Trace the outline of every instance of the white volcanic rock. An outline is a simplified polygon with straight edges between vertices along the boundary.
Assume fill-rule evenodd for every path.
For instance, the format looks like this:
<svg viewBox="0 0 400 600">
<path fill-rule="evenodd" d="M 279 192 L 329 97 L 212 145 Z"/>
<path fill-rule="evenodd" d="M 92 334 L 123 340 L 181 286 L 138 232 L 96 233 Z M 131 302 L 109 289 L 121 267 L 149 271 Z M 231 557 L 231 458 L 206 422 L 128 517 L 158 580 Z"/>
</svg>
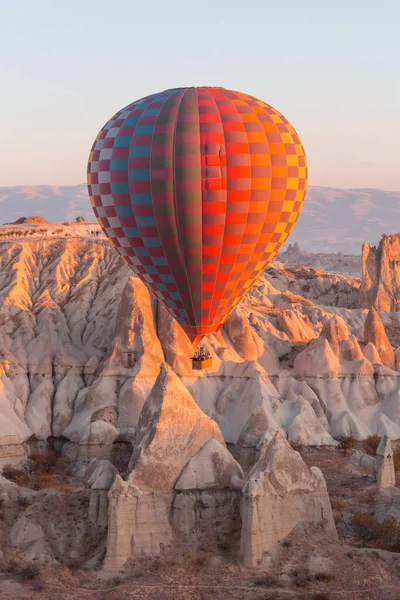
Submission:
<svg viewBox="0 0 400 600">
<path fill-rule="evenodd" d="M 320 400 L 317 394 L 311 388 L 306 381 L 297 379 L 285 371 L 276 379 L 275 384 L 278 391 L 281 395 L 283 399 L 289 401 L 286 406 L 290 408 L 290 402 L 296 402 L 299 397 L 304 398 L 312 408 L 321 423 L 326 430 L 328 427 L 328 421 Z"/>
<path fill-rule="evenodd" d="M 395 350 L 394 354 L 395 360 L 395 365 L 396 371 L 400 371 L 400 346 Z"/>
<path fill-rule="evenodd" d="M 396 478 L 395 473 L 393 451 L 390 439 L 385 435 L 380 442 L 376 452 L 377 472 L 377 483 L 379 487 L 394 487 L 396 484 Z"/>
<path fill-rule="evenodd" d="M 347 410 L 339 414 L 336 418 L 332 420 L 330 428 L 333 437 L 339 437 L 343 435 L 349 436 L 350 435 L 359 440 L 364 439 L 368 436 L 369 430 L 366 424 L 359 419 L 356 415 Z"/>
<path fill-rule="evenodd" d="M 265 441 L 270 441 L 274 436 L 277 431 L 282 431 L 280 421 L 275 408 L 272 412 L 268 412 L 264 406 L 260 405 L 255 407 L 253 411 L 241 432 L 236 447 L 237 458 L 240 464 L 246 469 L 252 467 L 256 461 L 259 453 L 259 449 Z M 277 403 L 272 406 L 277 408 Z"/>
<path fill-rule="evenodd" d="M 286 333 L 290 342 L 302 342 L 309 341 L 317 337 L 317 335 L 314 328 L 306 315 L 302 315 L 299 311 L 293 310 L 285 311 L 278 316 L 278 326 L 280 330 Z"/>
<path fill-rule="evenodd" d="M 229 337 L 235 350 L 242 359 L 246 361 L 258 361 L 260 365 L 270 373 L 276 372 L 279 368 L 279 364 L 273 351 L 258 334 L 254 328 L 250 324 L 249 318 L 244 313 L 241 308 L 237 308 L 228 318 L 224 325 L 224 329 Z"/>
<path fill-rule="evenodd" d="M 130 472 L 129 480 L 132 484 L 140 488 L 163 492 L 172 489 L 183 468 L 188 462 L 209 440 L 215 439 L 224 445 L 223 436 L 217 424 L 203 413 L 196 404 L 192 396 L 171 369 L 163 366 L 152 390 L 143 407 L 139 421 L 129 468 Z"/>
<path fill-rule="evenodd" d="M 241 358 L 245 360 L 256 360 L 263 350 L 263 346 L 256 333 L 250 324 L 248 319 L 240 309 L 236 309 L 228 318 L 224 324 L 224 328 L 232 343 L 234 348 Z"/>
<path fill-rule="evenodd" d="M 265 434 L 266 431 L 272 428 L 276 431 L 277 423 L 275 419 L 271 422 L 271 418 L 261 404 L 255 407 L 249 418 L 241 431 L 238 441 L 238 446 L 245 448 L 255 448 L 257 447 L 261 437 Z"/>
<path fill-rule="evenodd" d="M 270 424 L 259 439 L 270 439 L 275 431 L 282 430 L 290 437 L 297 428 L 299 436 L 306 440 L 301 413 L 298 402 L 302 397 L 308 402 L 328 435 L 342 435 L 352 426 L 359 435 L 387 434 L 394 439 L 400 427 L 399 395 L 398 352 L 393 366 L 381 357 L 382 344 L 364 343 L 365 310 L 354 308 L 353 296 L 358 293 L 359 279 L 306 268 L 274 263 L 249 291 L 223 329 L 203 341 L 213 356 L 213 366 L 207 371 L 193 372 L 190 363 L 192 348 L 182 331 L 159 302 L 152 297 L 104 238 L 91 236 L 89 223 L 73 237 L 71 228 L 62 226 L 64 233 L 56 238 L 57 225 L 49 225 L 41 240 L 36 230 L 29 240 L 0 242 L 0 444 L 21 443 L 33 434 L 39 438 L 63 435 L 76 444 L 91 444 L 90 456 L 94 455 L 99 444 L 106 445 L 117 439 L 133 442 L 141 411 L 159 373 L 160 365 L 164 360 L 178 373 L 200 407 L 219 425 L 227 442 L 236 444 L 246 424 L 257 407 L 262 407 Z M 400 313 L 382 313 L 381 317 L 392 345 L 399 345 Z M 241 446 L 242 459 L 255 460 L 256 446 Z M 313 427 L 314 443 L 322 443 L 323 438 Z"/>
<path fill-rule="evenodd" d="M 129 467 L 130 473 L 126 482 L 117 476 L 109 493 L 109 510 L 107 548 L 104 569 L 119 569 L 128 559 L 143 555 L 157 556 L 163 547 L 170 545 L 173 539 L 170 517 L 174 496 L 173 489 L 187 464 L 212 440 L 218 445 L 209 446 L 188 469 L 182 485 L 193 470 L 201 485 L 222 486 L 235 475 L 241 474 L 241 469 L 227 453 L 222 435 L 216 423 L 202 412 L 186 388 L 172 370 L 162 365 L 159 376 L 143 407 L 138 423 L 132 455 Z"/>
<path fill-rule="evenodd" d="M 244 475 L 242 469 L 229 452 L 221 443 L 214 439 L 212 439 L 204 445 L 198 453 L 192 457 L 183 470 L 178 480 L 175 485 L 175 489 L 179 491 L 197 490 L 201 490 L 217 488 L 227 488 L 231 487 L 231 482 L 236 478 L 244 480 Z"/>
<path fill-rule="evenodd" d="M 373 308 L 381 311 L 390 312 L 399 312 L 400 308 L 399 298 L 400 278 L 400 272 L 398 262 L 400 251 L 400 236 L 398 233 L 394 235 L 383 235 L 378 247 L 371 247 L 365 240 L 362 249 L 362 284 L 360 289 L 359 302 L 363 308 Z"/>
<path fill-rule="evenodd" d="M 311 406 L 306 399 L 299 397 L 297 401 L 291 403 L 291 410 L 296 412 L 294 417 L 287 428 L 289 441 L 297 445 L 334 445 L 335 442 L 331 435 L 327 432 Z"/>
<path fill-rule="evenodd" d="M 338 358 L 327 339 L 322 336 L 316 340 L 312 341 L 307 348 L 296 357 L 294 364 L 295 375 L 303 377 L 338 377 L 341 372 L 341 366 Z"/>
<path fill-rule="evenodd" d="M 53 401 L 52 435 L 56 437 L 60 436 L 69 424 L 71 420 L 73 413 L 75 401 L 78 395 L 79 391 L 85 387 L 85 384 L 81 376 L 75 373 L 72 368 L 60 382 L 56 389 Z"/>
<path fill-rule="evenodd" d="M 263 559 L 263 554 L 269 550 L 274 543 L 284 538 L 300 523 L 310 523 L 323 525 L 331 535 L 336 536 L 332 512 L 324 478 L 320 470 L 315 467 L 308 468 L 298 452 L 294 451 L 281 433 L 277 433 L 268 446 L 264 448 L 259 460 L 250 473 L 248 482 L 243 489 L 241 512 L 242 516 L 242 526 L 240 550 L 244 564 L 249 567 L 257 567 Z"/>
<path fill-rule="evenodd" d="M 50 378 L 44 374 L 38 374 L 33 378 L 31 391 L 25 411 L 24 417 L 27 425 L 37 438 L 42 439 L 47 439 L 51 434 L 52 400 L 54 389 L 53 383 Z"/>
<path fill-rule="evenodd" d="M 126 380 L 119 393 L 118 402 L 118 409 L 117 426 L 121 439 L 128 441 L 133 441 L 140 414 L 144 404 L 154 385 L 154 378 L 148 378 L 134 377 Z"/>
<path fill-rule="evenodd" d="M 90 461 L 90 463 L 85 466 L 80 474 L 80 478 L 90 487 L 93 489 L 106 490 L 110 489 L 117 473 L 118 472 L 115 466 L 108 460 L 103 460 L 95 458 Z"/>
<path fill-rule="evenodd" d="M 352 308 L 357 306 L 360 283 L 359 278 L 340 275 L 336 273 L 322 271 L 312 267 L 297 265 L 291 265 L 277 261 L 274 261 L 266 271 L 265 276 L 268 282 L 273 285 L 269 288 L 264 287 L 263 291 L 275 306 L 280 305 L 279 298 L 273 298 L 273 290 L 291 294 L 297 296 L 316 302 L 320 305 Z"/>
<path fill-rule="evenodd" d="M 113 464 L 107 460 L 95 459 L 90 460 L 90 463 L 82 468 L 79 474 L 83 481 L 91 488 L 89 504 L 88 515 L 90 522 L 103 528 L 106 528 L 108 524 L 108 491 L 112 485 L 117 474 L 117 470 Z"/>
<path fill-rule="evenodd" d="M 138 374 L 142 377 L 156 377 L 160 366 L 164 359 L 163 351 L 155 330 L 152 301 L 149 291 L 139 278 L 131 276 L 128 280 L 121 299 L 116 319 L 116 327 L 114 336 L 113 345 L 109 351 L 101 370 L 102 375 L 115 374 L 134 376 Z M 132 366 L 128 363 L 132 360 Z"/>
<path fill-rule="evenodd" d="M 32 432 L 25 423 L 23 419 L 22 406 L 20 410 L 14 405 L 18 405 L 18 399 L 13 396 L 11 389 L 10 391 L 8 378 L 3 376 L 3 381 L 0 381 L 0 445 L 7 445 L 20 444 L 24 442 L 32 436 Z"/>
<path fill-rule="evenodd" d="M 173 497 L 172 492 L 156 493 L 150 490 L 143 490 L 122 479 L 117 475 L 108 496 L 109 502 L 107 549 L 103 569 L 112 570 L 118 569 L 125 564 L 128 559 L 143 556 L 159 556 L 162 547 L 167 547 L 172 543 L 173 533 L 169 519 Z"/>
<path fill-rule="evenodd" d="M 97 444 L 112 443 L 118 436 L 118 431 L 114 424 L 103 420 L 100 412 L 100 417 L 96 417 L 96 413 L 106 408 L 115 407 L 117 399 L 117 383 L 115 378 L 102 377 L 97 379 L 91 387 L 82 389 L 78 394 L 75 405 L 75 409 L 70 423 L 67 428 L 63 431 L 63 435 L 74 442 L 84 444 Z"/>
<path fill-rule="evenodd" d="M 345 321 L 339 315 L 335 315 L 326 323 L 321 332 L 321 337 L 324 337 L 330 344 L 333 348 L 337 348 L 340 342 L 349 339 L 349 330 L 347 325 Z"/>
<path fill-rule="evenodd" d="M 376 347 L 372 342 L 367 342 L 369 343 L 365 345 L 362 350 L 364 355 L 370 363 L 374 365 L 377 364 L 382 364 L 382 361 L 378 351 Z"/>
<path fill-rule="evenodd" d="M 197 403 L 220 427 L 226 442 L 237 443 L 243 427 L 257 406 L 262 406 L 271 417 L 272 421 L 276 421 L 273 408 L 279 398 L 279 394 L 268 378 L 255 369 L 250 370 L 250 363 L 247 369 L 243 371 L 243 377 L 230 376 L 222 380 L 216 377 L 209 377 L 188 386 Z M 279 428 L 279 421 L 276 427 Z"/>
<path fill-rule="evenodd" d="M 157 333 L 164 352 L 165 358 L 167 362 L 177 375 L 191 375 L 192 371 L 191 357 L 194 351 L 192 345 L 183 330 L 168 311 L 161 302 L 158 302 L 157 309 Z"/>
<path fill-rule="evenodd" d="M 386 333 L 385 328 L 380 319 L 378 314 L 375 309 L 371 307 L 365 322 L 364 335 L 365 342 L 374 344 L 380 356 L 382 363 L 392 369 L 394 369 L 395 365 L 394 353 Z"/>
<path fill-rule="evenodd" d="M 336 315 L 325 324 L 319 338 L 311 343 L 307 348 L 296 357 L 294 365 L 295 373 L 301 376 L 337 377 L 348 374 L 355 375 L 366 375 L 373 376 L 374 370 L 372 366 L 363 353 L 355 336 L 349 332 L 347 325 L 341 317 Z"/>
</svg>

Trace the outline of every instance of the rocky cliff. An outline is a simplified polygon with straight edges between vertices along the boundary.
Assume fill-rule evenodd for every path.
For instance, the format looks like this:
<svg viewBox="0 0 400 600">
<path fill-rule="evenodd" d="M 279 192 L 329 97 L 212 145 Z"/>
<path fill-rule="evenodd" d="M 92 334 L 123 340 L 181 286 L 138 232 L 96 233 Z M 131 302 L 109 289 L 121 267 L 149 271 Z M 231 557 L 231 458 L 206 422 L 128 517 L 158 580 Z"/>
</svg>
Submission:
<svg viewBox="0 0 400 600">
<path fill-rule="evenodd" d="M 276 264 L 266 271 L 217 335 L 209 336 L 205 342 L 213 358 L 213 367 L 204 372 L 191 371 L 191 348 L 180 327 L 119 258 L 106 240 L 79 232 L 81 237 L 68 236 L 61 239 L 37 238 L 0 242 L 0 450 L 9 456 L 11 447 L 31 439 L 45 440 L 52 436 L 86 448 L 106 447 L 116 441 L 134 441 L 141 412 L 164 362 L 174 371 L 199 407 L 219 426 L 225 441 L 244 456 L 253 456 L 263 439 L 270 439 L 276 431 L 284 431 L 290 441 L 305 444 L 333 444 L 332 436 L 352 432 L 358 439 L 371 434 L 400 438 L 400 411 L 399 349 L 400 313 L 377 313 L 367 321 L 367 310 L 357 309 L 359 279 L 304 267 Z"/>
<path fill-rule="evenodd" d="M 383 235 L 378 247 L 372 247 L 365 241 L 362 248 L 362 280 L 359 300 L 361 308 L 368 308 L 372 306 L 379 311 L 390 312 L 400 312 L 400 234 L 394 235 Z"/>
</svg>

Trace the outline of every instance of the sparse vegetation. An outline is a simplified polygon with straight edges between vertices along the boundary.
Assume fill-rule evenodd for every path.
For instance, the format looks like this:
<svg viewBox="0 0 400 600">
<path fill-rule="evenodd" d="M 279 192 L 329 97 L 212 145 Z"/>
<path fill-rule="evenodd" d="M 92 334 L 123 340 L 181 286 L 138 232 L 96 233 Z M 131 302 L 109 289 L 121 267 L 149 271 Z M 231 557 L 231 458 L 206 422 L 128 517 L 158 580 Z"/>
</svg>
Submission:
<svg viewBox="0 0 400 600">
<path fill-rule="evenodd" d="M 8 574 L 22 581 L 26 582 L 33 581 L 38 579 L 40 575 L 40 570 L 39 566 L 33 563 L 26 564 L 19 562 L 14 559 L 9 561 L 5 569 Z"/>
<path fill-rule="evenodd" d="M 363 440 L 363 446 L 366 453 L 375 457 L 377 449 L 381 440 L 381 437 L 377 435 L 373 435 L 369 436 Z"/>
<path fill-rule="evenodd" d="M 335 438 L 338 442 L 338 448 L 343 451 L 344 456 L 346 457 L 348 456 L 348 452 L 355 447 L 356 443 L 356 441 L 352 435 L 351 434 L 349 435 L 340 436 L 336 438 Z"/>
<path fill-rule="evenodd" d="M 311 579 L 308 573 L 309 572 L 303 572 L 294 571 L 292 575 L 293 575 L 294 581 L 295 586 L 299 588 L 304 588 L 309 586 L 311 582 Z"/>
<path fill-rule="evenodd" d="M 358 511 L 354 515 L 352 521 L 353 527 L 364 546 L 369 545 L 367 546 L 395 552 L 400 551 L 400 522 L 392 516 L 380 522 L 375 519 L 375 517 L 366 512 Z"/>
<path fill-rule="evenodd" d="M 279 586 L 279 582 L 277 578 L 267 574 L 261 576 L 254 580 L 254 585 L 259 586 L 273 587 L 277 587 Z"/>
<path fill-rule="evenodd" d="M 332 574 L 325 572 L 318 572 L 320 573 L 316 573 L 315 578 L 316 580 L 325 582 L 329 583 L 329 582 L 333 581 L 334 577 Z"/>
<path fill-rule="evenodd" d="M 123 476 L 127 473 L 128 468 L 130 459 L 132 454 L 132 449 L 130 444 L 122 442 L 118 442 L 113 444 L 112 451 L 110 459 L 111 461 L 117 469 L 119 473 Z"/>
<path fill-rule="evenodd" d="M 27 581 L 28 580 L 30 581 L 38 578 L 40 574 L 40 570 L 38 566 L 33 564 L 25 566 L 20 569 L 20 576 L 23 581 Z"/>
<path fill-rule="evenodd" d="M 397 445 L 395 449 L 394 450 L 393 455 L 394 465 L 395 471 L 400 472 L 400 445 Z"/>
<path fill-rule="evenodd" d="M 3 467 L 2 471 L 2 475 L 7 479 L 14 482 L 17 482 L 19 478 L 24 476 L 24 471 L 21 469 L 8 464 Z"/>
<path fill-rule="evenodd" d="M 331 505 L 333 513 L 335 520 L 342 519 L 344 513 L 347 508 L 347 505 L 345 501 L 341 499 L 332 499 L 331 501 Z"/>
<path fill-rule="evenodd" d="M 4 477 L 20 486 L 36 490 L 48 488 L 55 489 L 64 494 L 67 490 L 66 486 L 68 478 L 71 474 L 71 467 L 68 461 L 62 456 L 52 450 L 48 450 L 45 452 L 34 452 L 28 459 L 24 468 L 17 468 L 10 465 L 6 465 L 1 472 Z M 27 500 L 21 496 L 17 500 L 19 506 L 24 507 L 27 505 Z"/>
</svg>

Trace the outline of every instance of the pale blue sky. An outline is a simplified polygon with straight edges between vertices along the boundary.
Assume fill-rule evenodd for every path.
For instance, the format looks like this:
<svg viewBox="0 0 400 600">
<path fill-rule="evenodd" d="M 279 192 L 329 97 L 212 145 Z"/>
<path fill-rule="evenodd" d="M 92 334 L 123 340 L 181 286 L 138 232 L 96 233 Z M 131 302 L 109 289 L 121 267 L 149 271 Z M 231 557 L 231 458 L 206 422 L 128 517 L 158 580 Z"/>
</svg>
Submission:
<svg viewBox="0 0 400 600">
<path fill-rule="evenodd" d="M 274 106 L 290 120 L 302 138 L 309 161 L 310 184 L 340 187 L 375 187 L 400 191 L 400 0 L 281 0 L 155 0 L 151 1 L 57 0 L 0 0 L 0 90 L 1 122 L 0 149 L 0 185 L 77 184 L 85 180 L 87 156 L 93 140 L 108 118 L 125 105 L 145 95 L 172 87 L 191 85 L 218 85 L 254 95 Z"/>
</svg>

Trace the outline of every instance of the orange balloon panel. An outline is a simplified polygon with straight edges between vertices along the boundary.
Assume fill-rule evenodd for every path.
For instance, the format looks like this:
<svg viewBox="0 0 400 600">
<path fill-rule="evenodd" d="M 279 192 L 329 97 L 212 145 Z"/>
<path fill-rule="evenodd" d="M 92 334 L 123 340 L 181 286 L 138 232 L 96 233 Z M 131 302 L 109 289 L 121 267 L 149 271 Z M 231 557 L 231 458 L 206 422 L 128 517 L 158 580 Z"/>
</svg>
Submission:
<svg viewBox="0 0 400 600">
<path fill-rule="evenodd" d="M 171 89 L 139 100 L 122 109 L 106 123 L 93 144 L 88 165 L 88 185 L 91 202 L 98 221 L 118 252 L 178 321 L 195 344 L 205 335 L 216 332 L 283 245 L 295 224 L 302 207 L 307 187 L 307 165 L 304 150 L 298 134 L 281 113 L 254 97 L 220 88 L 199 87 Z"/>
</svg>

